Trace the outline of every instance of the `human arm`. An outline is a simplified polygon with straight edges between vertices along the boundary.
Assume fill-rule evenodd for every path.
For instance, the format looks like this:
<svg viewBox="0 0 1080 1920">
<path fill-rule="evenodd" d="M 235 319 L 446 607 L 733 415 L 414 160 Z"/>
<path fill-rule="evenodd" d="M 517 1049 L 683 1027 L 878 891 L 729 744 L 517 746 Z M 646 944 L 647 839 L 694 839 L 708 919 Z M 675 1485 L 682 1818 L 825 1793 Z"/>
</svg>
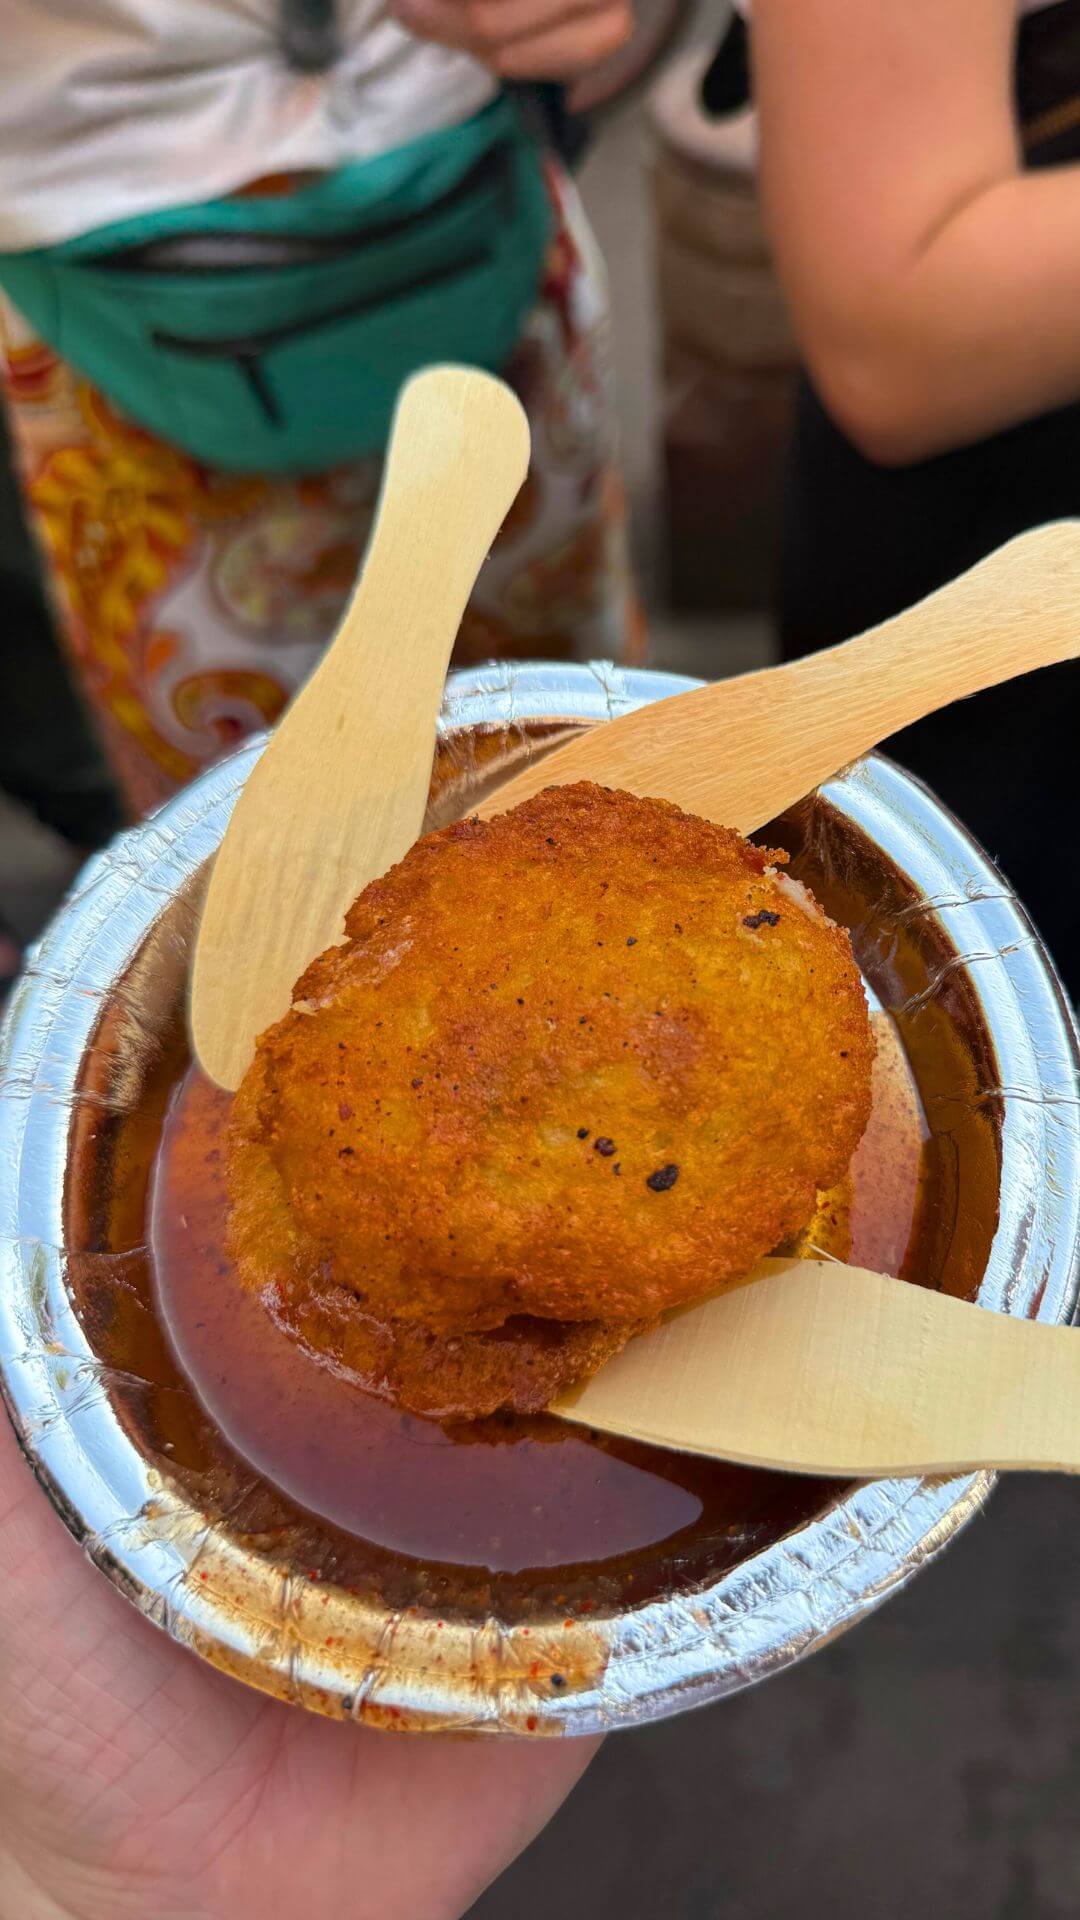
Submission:
<svg viewBox="0 0 1080 1920">
<path fill-rule="evenodd" d="M 868 456 L 886 464 L 906 463 L 964 444 L 1080 397 L 1080 165 L 1024 173 L 1012 101 L 1015 0 L 755 0 L 753 54 L 761 140 L 761 179 L 767 223 L 801 347 L 822 397 L 840 425 Z"/>
<path fill-rule="evenodd" d="M 147 1623 L 92 1567 L 66 1533 L 25 1466 L 0 1406 L 0 1920 L 297 1920 L 455 1920 L 546 1822 L 585 1767 L 596 1743 L 573 1740 L 536 1742 L 397 1735 L 326 1721 L 263 1697 L 214 1673 Z"/>
</svg>

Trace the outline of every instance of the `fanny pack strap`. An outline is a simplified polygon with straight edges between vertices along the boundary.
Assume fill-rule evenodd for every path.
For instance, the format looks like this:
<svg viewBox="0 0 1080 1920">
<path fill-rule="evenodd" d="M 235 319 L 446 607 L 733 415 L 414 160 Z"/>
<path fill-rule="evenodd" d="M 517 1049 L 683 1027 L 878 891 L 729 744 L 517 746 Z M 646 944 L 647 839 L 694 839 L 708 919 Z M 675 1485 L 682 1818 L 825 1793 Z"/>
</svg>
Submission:
<svg viewBox="0 0 1080 1920">
<path fill-rule="evenodd" d="M 335 64 L 342 52 L 342 38 L 335 0 L 279 0 L 279 36 L 281 47 L 290 66 L 300 72 L 324 72 Z"/>
</svg>

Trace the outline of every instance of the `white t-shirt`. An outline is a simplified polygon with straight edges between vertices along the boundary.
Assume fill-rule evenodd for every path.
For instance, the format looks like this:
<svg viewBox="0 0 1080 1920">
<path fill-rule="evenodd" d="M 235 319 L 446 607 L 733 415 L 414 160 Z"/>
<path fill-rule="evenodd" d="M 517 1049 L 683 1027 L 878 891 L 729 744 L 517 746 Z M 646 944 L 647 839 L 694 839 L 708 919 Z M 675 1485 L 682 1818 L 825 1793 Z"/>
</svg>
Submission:
<svg viewBox="0 0 1080 1920">
<path fill-rule="evenodd" d="M 0 252 L 56 243 L 126 216 L 212 198 L 272 173 L 333 166 L 378 154 L 473 115 L 495 95 L 495 81 L 473 58 L 418 40 L 385 14 L 385 0 L 338 0 L 343 55 L 327 73 L 303 74 L 288 67 L 280 43 L 279 0 L 0 0 Z"/>
</svg>

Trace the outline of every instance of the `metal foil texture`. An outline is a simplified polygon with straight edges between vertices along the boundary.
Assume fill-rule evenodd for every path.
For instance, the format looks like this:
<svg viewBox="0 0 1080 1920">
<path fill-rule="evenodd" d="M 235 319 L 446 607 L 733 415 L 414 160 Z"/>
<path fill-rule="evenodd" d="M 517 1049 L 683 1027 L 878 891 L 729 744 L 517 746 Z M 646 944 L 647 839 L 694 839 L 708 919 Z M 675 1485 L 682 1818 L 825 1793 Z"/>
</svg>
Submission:
<svg viewBox="0 0 1080 1920">
<path fill-rule="evenodd" d="M 518 1604 L 512 1587 L 395 1594 L 393 1580 L 339 1584 L 312 1530 L 274 1522 L 238 1468 L 227 1502 L 152 1444 L 142 1410 L 154 1394 L 187 1392 L 106 1362 L 90 1301 L 105 1292 L 122 1305 L 146 1243 L 112 1190 L 119 1161 L 153 1160 L 168 1079 L 181 1069 L 184 991 L 203 875 L 262 742 L 233 755 L 89 864 L 35 952 L 10 1004 L 0 1043 L 0 1385 L 21 1445 L 58 1513 L 99 1568 L 151 1621 L 219 1668 L 285 1700 L 373 1725 L 495 1734 L 584 1735 L 640 1724 L 737 1691 L 805 1656 L 875 1609 L 948 1544 L 988 1498 L 991 1475 L 848 1486 L 792 1532 L 715 1574 L 670 1560 L 660 1589 L 640 1602 L 607 1596 L 570 1617 L 561 1594 Z M 1080 1225 L 1080 1112 L 1076 1031 L 1054 971 L 1006 881 L 925 789 L 885 760 L 871 755 L 768 829 L 835 918 L 849 926 L 868 988 L 904 1036 L 952 1198 L 936 1228 L 941 1282 L 995 1310 L 1052 1322 L 1069 1320 L 1076 1306 Z M 669 676 L 598 666 L 496 665 L 452 677 L 442 714 L 429 826 L 457 817 L 506 772 L 565 736 L 696 684 Z"/>
</svg>

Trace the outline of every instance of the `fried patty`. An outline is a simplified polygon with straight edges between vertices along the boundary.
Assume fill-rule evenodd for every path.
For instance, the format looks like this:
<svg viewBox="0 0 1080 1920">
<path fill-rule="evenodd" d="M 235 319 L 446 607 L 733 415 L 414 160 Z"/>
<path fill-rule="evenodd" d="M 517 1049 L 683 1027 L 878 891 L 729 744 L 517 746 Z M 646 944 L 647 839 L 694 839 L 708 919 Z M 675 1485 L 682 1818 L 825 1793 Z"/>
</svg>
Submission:
<svg viewBox="0 0 1080 1920">
<path fill-rule="evenodd" d="M 587 1372 L 666 1308 L 720 1291 L 807 1222 L 819 1192 L 841 1179 L 868 1118 L 873 1040 L 849 941 L 780 870 L 785 858 L 665 803 L 583 785 L 550 789 L 502 817 L 463 821 L 420 842 L 395 869 L 365 890 L 347 916 L 345 943 L 321 956 L 298 982 L 292 1011 L 260 1038 L 256 1063 L 236 1103 L 230 1170 L 235 1250 L 252 1283 L 267 1273 L 247 1224 L 273 1200 L 294 1239 L 281 1316 L 315 1346 L 333 1321 L 335 1342 L 374 1339 L 357 1328 L 382 1327 L 388 1390 L 403 1396 L 399 1377 L 472 1364 L 508 1387 L 502 1404 L 524 1405 L 513 1352 L 530 1346 L 528 1373 Z"/>
<path fill-rule="evenodd" d="M 410 1321 L 377 1317 L 363 1308 L 355 1293 L 336 1281 L 332 1267 L 318 1266 L 299 1233 L 280 1178 L 259 1136 L 257 1110 L 264 1079 L 264 1062 L 258 1057 L 235 1098 L 231 1117 L 226 1171 L 231 1199 L 228 1228 L 229 1249 L 243 1283 L 260 1294 L 268 1312 L 282 1330 L 312 1354 L 352 1377 L 362 1387 L 394 1401 L 409 1412 L 446 1421 L 479 1419 L 506 1409 L 522 1414 L 540 1413 L 564 1387 L 593 1373 L 648 1324 L 581 1322 L 570 1324 L 518 1315 L 488 1333 L 440 1334 Z"/>
</svg>

